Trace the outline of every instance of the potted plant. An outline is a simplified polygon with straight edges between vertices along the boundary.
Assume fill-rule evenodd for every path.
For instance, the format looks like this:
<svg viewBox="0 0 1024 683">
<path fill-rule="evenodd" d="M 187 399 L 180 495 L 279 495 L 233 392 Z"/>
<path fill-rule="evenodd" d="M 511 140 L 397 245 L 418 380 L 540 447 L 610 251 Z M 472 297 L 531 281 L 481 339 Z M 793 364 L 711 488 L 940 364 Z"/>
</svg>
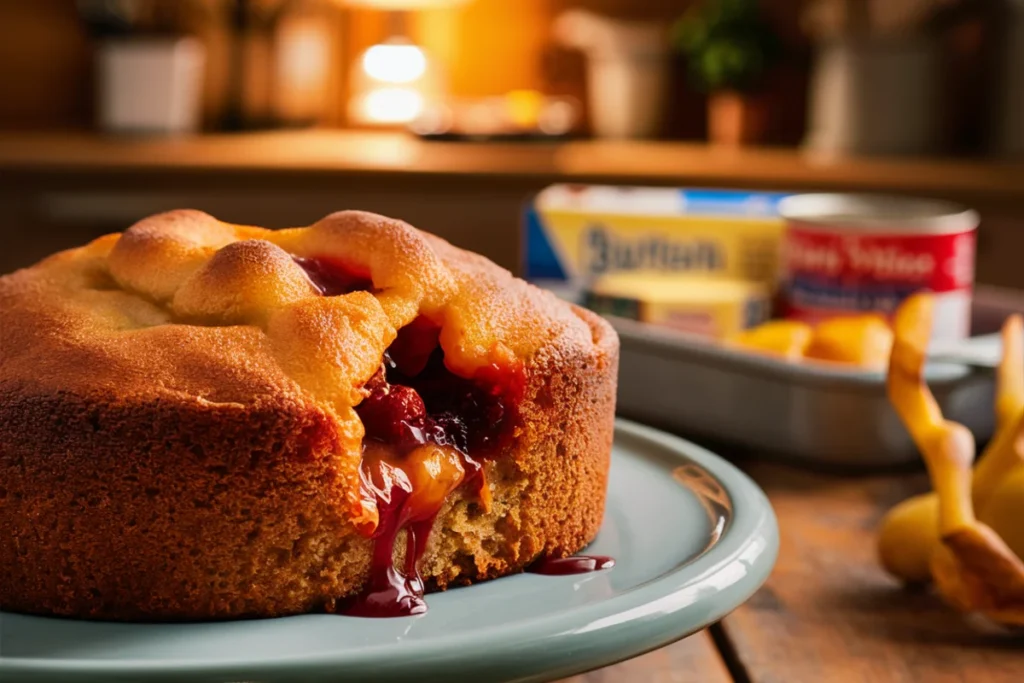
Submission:
<svg viewBox="0 0 1024 683">
<path fill-rule="evenodd" d="M 766 73 L 781 57 L 781 44 L 771 27 L 762 17 L 756 0 L 706 0 L 690 8 L 675 24 L 672 37 L 675 48 L 686 56 L 691 84 L 709 93 L 708 108 L 709 136 L 712 142 L 731 145 L 753 144 L 762 141 L 767 128 L 769 111 L 764 95 L 760 91 Z"/>
</svg>

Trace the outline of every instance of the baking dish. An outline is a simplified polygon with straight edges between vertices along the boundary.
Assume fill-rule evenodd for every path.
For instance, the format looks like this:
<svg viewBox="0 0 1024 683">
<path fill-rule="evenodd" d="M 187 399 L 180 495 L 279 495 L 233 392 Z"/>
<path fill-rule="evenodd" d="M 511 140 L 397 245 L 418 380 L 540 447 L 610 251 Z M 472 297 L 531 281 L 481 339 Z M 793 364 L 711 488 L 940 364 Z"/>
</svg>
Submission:
<svg viewBox="0 0 1024 683">
<path fill-rule="evenodd" d="M 609 318 L 619 333 L 622 345 L 619 378 L 618 409 L 623 416 L 656 425 L 685 436 L 751 449 L 768 457 L 847 468 L 876 468 L 919 462 L 917 451 L 887 400 L 883 373 L 827 364 L 790 362 L 720 345 L 702 338 L 625 319 Z M 994 381 L 992 372 L 959 364 L 933 362 L 926 371 L 929 384 L 946 417 L 969 427 L 980 444 L 990 438 L 994 427 L 993 406 Z M 1020 293 L 980 288 L 975 297 L 973 330 L 982 333 L 962 343 L 977 350 L 997 351 L 999 337 L 993 333 L 1007 313 L 1022 310 Z"/>
</svg>

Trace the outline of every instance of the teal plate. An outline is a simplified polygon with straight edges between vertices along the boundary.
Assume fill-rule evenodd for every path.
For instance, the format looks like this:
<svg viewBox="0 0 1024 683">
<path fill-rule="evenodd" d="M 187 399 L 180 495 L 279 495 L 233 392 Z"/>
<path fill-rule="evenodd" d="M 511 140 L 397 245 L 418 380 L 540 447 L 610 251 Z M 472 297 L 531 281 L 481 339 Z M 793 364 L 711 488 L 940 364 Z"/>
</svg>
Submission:
<svg viewBox="0 0 1024 683">
<path fill-rule="evenodd" d="M 479 681 L 538 681 L 555 679 L 607 665 L 668 644 L 715 622 L 749 598 L 766 579 L 778 553 L 778 530 L 768 499 L 744 474 L 718 457 L 684 440 L 633 423 L 619 422 L 616 432 L 605 521 L 599 536 L 586 552 L 617 558 L 611 570 L 572 576 L 519 575 L 428 596 L 428 614 L 398 619 L 364 619 L 327 615 L 309 615 L 276 619 L 192 624 L 118 624 L 42 618 L 0 613 L 0 680 L 67 681 L 280 681 L 284 680 Z"/>
</svg>

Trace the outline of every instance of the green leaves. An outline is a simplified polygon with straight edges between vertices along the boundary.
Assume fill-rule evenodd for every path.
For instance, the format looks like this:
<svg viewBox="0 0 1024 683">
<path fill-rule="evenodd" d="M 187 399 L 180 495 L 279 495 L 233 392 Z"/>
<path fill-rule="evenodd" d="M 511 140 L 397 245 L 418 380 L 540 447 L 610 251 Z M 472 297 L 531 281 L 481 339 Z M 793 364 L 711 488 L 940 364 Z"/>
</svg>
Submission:
<svg viewBox="0 0 1024 683">
<path fill-rule="evenodd" d="M 756 88 L 763 73 L 780 58 L 781 45 L 771 27 L 761 17 L 756 0 L 707 0 L 702 4 L 691 7 L 673 26 L 672 38 L 675 48 L 687 56 L 689 63 L 690 80 L 696 87 L 707 90 L 733 89 L 742 91 Z"/>
</svg>

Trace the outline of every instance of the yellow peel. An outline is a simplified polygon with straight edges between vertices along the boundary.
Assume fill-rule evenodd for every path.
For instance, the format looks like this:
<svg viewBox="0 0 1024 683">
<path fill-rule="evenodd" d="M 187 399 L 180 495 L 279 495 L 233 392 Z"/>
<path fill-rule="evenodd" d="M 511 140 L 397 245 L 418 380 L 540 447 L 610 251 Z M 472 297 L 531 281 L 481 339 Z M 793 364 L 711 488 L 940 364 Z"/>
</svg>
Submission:
<svg viewBox="0 0 1024 683">
<path fill-rule="evenodd" d="M 1020 315 L 1011 315 L 1004 323 L 1001 334 L 1003 347 L 1001 361 L 996 374 L 997 387 L 996 410 L 997 427 L 1001 429 L 1012 423 L 1016 422 L 1024 408 L 1024 326 Z"/>
<path fill-rule="evenodd" d="M 933 493 L 913 497 L 897 505 L 884 518 L 879 532 L 878 553 L 882 565 L 889 573 L 906 582 L 918 583 L 931 581 L 930 560 L 935 549 L 940 543 L 938 528 L 938 499 Z"/>
<path fill-rule="evenodd" d="M 984 504 L 993 490 L 1009 472 L 1022 463 L 1022 449 L 1017 444 L 1024 429 L 1024 334 L 1021 317 L 1016 314 L 1007 319 L 1002 329 L 1003 354 L 996 376 L 996 433 L 975 468 L 973 490 L 976 503 L 980 506 Z"/>
<path fill-rule="evenodd" d="M 1006 477 L 1021 462 L 1019 429 L 1024 423 L 1020 416 L 1021 400 L 1024 396 L 1021 321 L 1012 317 L 1004 327 L 1004 355 L 998 378 L 999 431 L 986 459 L 985 477 L 979 484 L 973 477 L 974 440 L 964 426 L 944 419 L 923 378 L 933 307 L 930 296 L 918 295 L 908 300 L 897 313 L 894 325 L 895 337 L 887 383 L 890 399 L 918 447 L 927 466 L 936 497 L 914 499 L 895 509 L 885 521 L 879 547 L 884 565 L 897 575 L 908 577 L 922 574 L 921 559 L 930 545 L 929 569 L 942 596 L 963 611 L 979 611 L 1002 623 L 1020 624 L 1024 615 L 1024 563 L 1018 554 L 996 530 L 1005 525 L 1008 532 L 1018 526 L 1024 506 L 1024 478 Z M 995 528 L 977 520 L 974 513 L 975 499 Z M 1015 546 L 1024 544 L 1024 534 L 1011 534 Z M 917 542 L 909 542 L 913 525 L 919 524 Z M 932 499 L 938 511 L 931 512 Z"/>
</svg>

